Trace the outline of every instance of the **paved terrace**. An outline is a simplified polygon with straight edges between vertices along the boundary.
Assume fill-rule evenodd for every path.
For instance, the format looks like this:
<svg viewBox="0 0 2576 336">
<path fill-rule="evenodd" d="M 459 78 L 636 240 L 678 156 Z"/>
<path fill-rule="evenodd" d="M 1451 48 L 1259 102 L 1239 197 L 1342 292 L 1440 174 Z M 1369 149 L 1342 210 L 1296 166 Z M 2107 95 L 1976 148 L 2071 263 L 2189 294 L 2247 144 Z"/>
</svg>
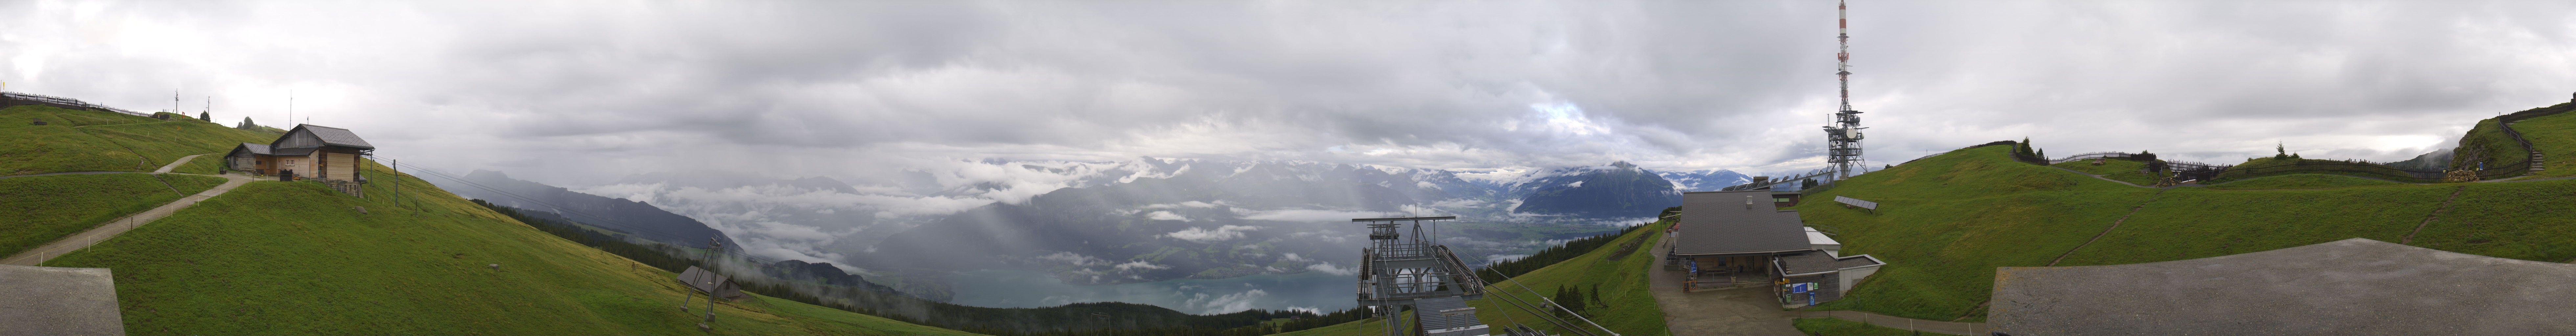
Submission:
<svg viewBox="0 0 2576 336">
<path fill-rule="evenodd" d="M 2576 335 L 2576 265 L 2470 255 L 2357 238 L 2261 252 L 2187 260 L 2121 265 L 2054 267 L 2002 267 L 1997 273 L 1990 318 L 1994 331 L 2026 335 Z"/>
</svg>

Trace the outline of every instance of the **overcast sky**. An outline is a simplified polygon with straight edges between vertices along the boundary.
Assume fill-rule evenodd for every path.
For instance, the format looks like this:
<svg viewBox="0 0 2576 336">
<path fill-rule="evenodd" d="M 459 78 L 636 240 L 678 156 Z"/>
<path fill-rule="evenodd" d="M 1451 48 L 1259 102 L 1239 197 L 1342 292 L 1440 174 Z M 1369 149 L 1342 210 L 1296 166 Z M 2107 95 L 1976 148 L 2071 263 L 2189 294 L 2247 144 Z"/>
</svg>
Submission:
<svg viewBox="0 0 2576 336">
<path fill-rule="evenodd" d="M 1119 160 L 1140 157 L 1303 160 L 1436 168 L 1592 165 L 1621 159 L 1664 171 L 1721 168 L 1776 174 L 1821 166 L 1821 126 L 1834 108 L 1834 5 L 1831 1 L 1547 2 L 1228 1 L 1022 2 L 904 1 L 874 2 L 96 2 L 0 1 L 0 78 L 11 91 L 74 97 L 135 110 L 167 110 L 176 90 L 181 111 L 199 111 L 211 95 L 215 119 L 285 125 L 292 91 L 296 118 L 358 131 L 390 157 L 447 169 L 497 169 L 542 181 L 589 184 L 638 172 L 715 169 L 793 176 L 851 177 L 979 159 Z M 2576 89 L 2576 5 L 2559 1 L 2134 1 L 1861 1 L 1852 9 L 1853 95 L 1872 136 L 1866 144 L 1874 167 L 1981 142 L 2029 137 L 2054 154 L 2144 150 L 2222 164 L 2269 153 L 2277 140 L 2309 157 L 2397 160 L 2449 144 L 2476 119 L 2566 101 Z"/>
</svg>

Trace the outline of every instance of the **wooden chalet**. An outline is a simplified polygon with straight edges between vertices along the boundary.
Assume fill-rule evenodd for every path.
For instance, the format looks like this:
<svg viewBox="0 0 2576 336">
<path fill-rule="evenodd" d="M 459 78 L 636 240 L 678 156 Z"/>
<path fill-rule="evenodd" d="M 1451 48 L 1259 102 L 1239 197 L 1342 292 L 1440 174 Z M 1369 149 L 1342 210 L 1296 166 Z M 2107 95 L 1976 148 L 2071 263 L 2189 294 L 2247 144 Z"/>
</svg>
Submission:
<svg viewBox="0 0 2576 336">
<path fill-rule="evenodd" d="M 225 162 L 231 170 L 266 176 L 276 176 L 280 181 L 315 180 L 352 195 L 361 195 L 360 185 L 367 182 L 360 169 L 362 156 L 372 156 L 374 147 L 348 129 L 313 125 L 298 125 L 268 144 L 242 143 L 227 154 Z"/>
<path fill-rule="evenodd" d="M 1869 255 L 1839 256 L 1842 245 L 1814 228 L 1805 226 L 1795 210 L 1781 210 L 1781 205 L 1793 205 L 1803 196 L 1796 193 L 1779 193 L 1764 188 L 1750 190 L 1684 193 L 1684 204 L 1670 250 L 1666 251 L 1666 269 L 1687 271 L 1683 290 L 1737 288 L 1768 285 L 1784 308 L 1797 308 L 1838 299 L 1862 280 L 1876 272 L 1886 262 Z"/>
</svg>

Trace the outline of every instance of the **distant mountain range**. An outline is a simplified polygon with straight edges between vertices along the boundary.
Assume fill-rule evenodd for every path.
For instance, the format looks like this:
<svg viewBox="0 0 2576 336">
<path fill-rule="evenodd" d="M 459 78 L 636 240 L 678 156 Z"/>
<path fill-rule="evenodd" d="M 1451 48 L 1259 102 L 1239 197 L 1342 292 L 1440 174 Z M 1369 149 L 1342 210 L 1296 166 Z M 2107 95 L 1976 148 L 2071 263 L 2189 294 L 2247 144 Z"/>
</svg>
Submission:
<svg viewBox="0 0 2576 336">
<path fill-rule="evenodd" d="M 1351 258 L 1355 227 L 1347 219 L 1442 211 L 1440 201 L 1493 198 L 1497 191 L 1463 180 L 1448 172 L 1305 163 L 1193 162 L 1167 162 L 1143 173 L 1155 176 L 1102 185 L 1059 189 L 1018 202 L 995 203 L 975 208 L 896 234 L 853 255 L 851 263 L 873 269 L 931 269 L 1034 268 L 1052 270 L 1060 279 L 1075 283 L 1115 283 L 1192 277 L 1221 278 L 1262 273 L 1284 273 L 1317 270 L 1347 272 L 1348 265 L 1327 262 Z"/>
<path fill-rule="evenodd" d="M 1677 190 L 1688 191 L 1717 191 L 1723 188 L 1752 182 L 1750 176 L 1729 170 L 1712 169 L 1687 172 L 1657 172 L 1655 173 L 1673 184 Z"/>
<path fill-rule="evenodd" d="M 1514 189 L 1522 191 L 1522 203 L 1513 209 L 1513 213 L 1577 215 L 1591 217 L 1647 217 L 1666 208 L 1681 205 L 1681 192 L 1666 178 L 1623 161 L 1604 166 L 1564 168 L 1549 171 L 1547 175 L 1524 183 Z"/>
<path fill-rule="evenodd" d="M 1144 158 L 1117 162 L 973 162 L 994 169 L 1049 176 L 1051 185 L 1009 181 L 964 181 L 958 176 L 924 172 L 857 185 L 822 177 L 783 179 L 719 172 L 654 173 L 629 176 L 611 184 L 576 188 L 599 199 L 658 207 L 746 238 L 747 248 L 785 259 L 832 261 L 871 270 L 961 270 L 1015 268 L 1047 270 L 1070 283 L 1118 283 L 1184 278 L 1222 278 L 1262 273 L 1349 272 L 1362 236 L 1350 218 L 1453 214 L 1470 223 L 1522 223 L 1496 225 L 1589 227 L 1644 218 L 1679 203 L 1679 191 L 1714 189 L 1747 181 L 1743 174 L 1730 171 L 1657 172 L 1621 161 L 1599 166 L 1540 169 L 1509 175 L 1481 174 L 1469 179 L 1458 171 L 1302 162 L 1236 161 Z M 1503 255 L 1528 252 L 1516 241 L 1580 233 L 1582 228 L 1530 231 L 1530 236 L 1490 226 L 1457 237 L 1491 242 L 1462 245 L 1462 254 Z M 517 185 L 525 189 L 566 190 L 477 171 L 468 178 L 487 185 Z M 839 278 L 827 272 L 812 272 L 822 278 Z"/>
<path fill-rule="evenodd" d="M 1661 175 L 1621 161 L 1603 166 L 1546 169 L 1497 180 L 1467 180 L 1452 171 L 1290 162 L 1233 162 L 1176 160 L 1157 162 L 1152 170 L 1132 172 L 1147 177 L 1099 185 L 1060 189 L 1025 200 L 985 205 L 903 231 L 849 255 L 851 264 L 872 269 L 935 269 L 1034 268 L 1054 271 L 1060 279 L 1075 283 L 1111 283 L 1186 278 L 1221 278 L 1252 274 L 1314 271 L 1347 272 L 1362 237 L 1349 218 L 1458 214 L 1464 221 L 1487 222 L 1644 218 L 1680 202 L 1680 189 Z M 1732 172 L 1714 171 L 1689 174 L 1701 182 L 1743 176 Z"/>
<path fill-rule="evenodd" d="M 649 204 L 618 198 L 613 198 L 577 192 L 564 188 L 511 178 L 501 172 L 476 170 L 461 178 L 469 183 L 433 179 L 433 184 L 467 198 L 480 199 L 499 205 L 554 213 L 578 223 L 629 233 L 641 238 L 684 246 L 704 247 L 711 236 L 730 246 L 738 246 L 731 237 L 692 218 L 671 213 Z"/>
</svg>

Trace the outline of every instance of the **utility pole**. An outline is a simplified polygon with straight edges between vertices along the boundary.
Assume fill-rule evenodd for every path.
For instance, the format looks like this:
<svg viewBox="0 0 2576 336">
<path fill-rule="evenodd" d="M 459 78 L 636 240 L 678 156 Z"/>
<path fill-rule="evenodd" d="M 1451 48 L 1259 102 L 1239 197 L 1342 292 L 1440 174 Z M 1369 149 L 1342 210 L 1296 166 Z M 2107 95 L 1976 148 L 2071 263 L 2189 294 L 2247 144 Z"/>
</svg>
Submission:
<svg viewBox="0 0 2576 336">
<path fill-rule="evenodd" d="M 399 171 L 399 159 L 392 159 L 392 169 L 396 174 L 391 181 L 393 185 L 393 202 L 397 207 L 401 207 L 402 205 L 400 198 L 400 188 L 401 184 L 400 178 L 401 174 Z"/>
<path fill-rule="evenodd" d="M 716 292 L 720 290 L 721 282 L 711 282 L 707 284 L 706 290 L 709 297 L 706 313 L 705 322 L 700 324 L 700 330 L 711 332 L 716 310 L 715 306 Z M 716 237 L 710 237 L 707 264 L 710 268 L 706 270 L 710 280 L 721 278 L 715 269 L 717 263 L 715 255 L 724 247 Z"/>
</svg>

